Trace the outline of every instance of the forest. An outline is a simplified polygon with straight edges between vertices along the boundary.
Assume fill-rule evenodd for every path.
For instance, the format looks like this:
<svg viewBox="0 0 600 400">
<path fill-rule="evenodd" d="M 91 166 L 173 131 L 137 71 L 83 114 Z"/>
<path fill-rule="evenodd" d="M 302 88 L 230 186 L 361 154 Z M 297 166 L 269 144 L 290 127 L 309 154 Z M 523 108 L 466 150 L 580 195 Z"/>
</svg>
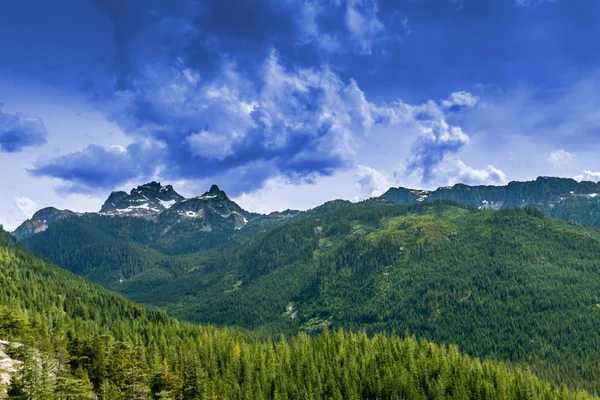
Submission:
<svg viewBox="0 0 600 400">
<path fill-rule="evenodd" d="M 378 198 L 355 204 L 341 201 L 332 202 L 251 235 L 235 238 L 216 248 L 197 253 L 169 256 L 133 240 L 127 241 L 90 229 L 93 239 L 67 232 L 75 222 L 62 221 L 50 227 L 44 236 L 36 237 L 36 252 L 55 262 L 149 307 L 158 307 L 174 317 L 198 323 L 244 328 L 252 337 L 277 339 L 281 333 L 288 337 L 301 333 L 316 334 L 327 328 L 358 332 L 414 335 L 446 346 L 455 344 L 472 356 L 506 361 L 530 368 L 542 378 L 597 392 L 600 372 L 595 355 L 600 352 L 600 340 L 596 334 L 600 319 L 600 282 L 596 279 L 600 265 L 600 234 L 596 229 L 549 218 L 537 209 L 478 210 L 447 201 L 403 207 Z M 127 217 L 118 222 L 125 226 Z"/>
<path fill-rule="evenodd" d="M 177 321 L 158 311 L 151 311 L 42 260 L 25 250 L 8 233 L 0 232 L 0 338 L 10 341 L 8 353 L 23 364 L 4 392 L 9 399 L 322 399 L 432 399 L 453 398 L 486 399 L 590 399 L 593 395 L 539 379 L 530 370 L 495 361 L 483 361 L 463 355 L 455 345 L 440 345 L 412 336 L 388 335 L 325 329 L 317 334 L 301 333 L 292 337 L 259 340 L 242 331 Z"/>
</svg>

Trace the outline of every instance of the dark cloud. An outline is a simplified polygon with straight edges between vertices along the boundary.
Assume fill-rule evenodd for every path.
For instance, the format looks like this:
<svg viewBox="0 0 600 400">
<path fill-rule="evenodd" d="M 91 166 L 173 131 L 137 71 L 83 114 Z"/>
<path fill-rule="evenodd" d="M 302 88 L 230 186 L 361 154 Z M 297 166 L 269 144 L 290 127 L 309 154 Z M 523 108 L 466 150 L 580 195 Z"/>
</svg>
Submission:
<svg viewBox="0 0 600 400">
<path fill-rule="evenodd" d="M 111 189 L 134 178 L 140 178 L 153 175 L 154 171 L 160 164 L 160 153 L 159 149 L 134 143 L 126 148 L 114 147 L 108 148 L 96 145 L 91 145 L 79 152 L 72 153 L 49 161 L 40 161 L 34 168 L 29 171 L 33 176 L 42 176 L 58 178 L 66 182 L 62 189 L 68 192 L 90 193 L 100 189 Z"/>
<path fill-rule="evenodd" d="M 363 133 L 368 123 L 360 120 L 360 111 L 350 95 L 356 88 L 343 82 L 327 67 L 302 67 L 326 59 L 329 53 L 344 52 L 369 53 L 386 28 L 380 19 L 376 0 L 325 1 L 321 0 L 205 1 L 180 0 L 172 2 L 153 0 L 95 0 L 91 2 L 112 22 L 115 54 L 111 68 L 112 77 L 93 87 L 92 97 L 96 105 L 135 142 L 151 143 L 153 155 L 158 148 L 154 169 L 141 163 L 146 158 L 132 155 L 132 146 L 122 151 L 95 146 L 39 164 L 31 172 L 38 176 L 51 176 L 70 182 L 69 191 L 81 191 L 110 187 L 141 175 L 157 172 L 164 178 L 196 180 L 230 175 L 232 171 L 248 180 L 244 185 L 249 190 L 259 187 L 271 176 L 282 176 L 293 181 L 309 181 L 320 175 L 329 175 L 349 164 L 353 155 L 353 135 Z"/>
<path fill-rule="evenodd" d="M 28 116 L 20 113 L 12 114 L 2 112 L 2 105 L 0 102 L 0 152 L 13 153 L 23 151 L 26 147 L 43 146 L 46 142 L 47 132 L 42 122 L 39 118 Z"/>
<path fill-rule="evenodd" d="M 131 146 L 124 150 L 91 146 L 82 152 L 70 154 L 38 165 L 32 172 L 38 176 L 50 176 L 76 183 L 70 188 L 75 191 L 98 187 L 106 188 L 144 174 L 159 173 L 163 178 L 196 180 L 229 175 L 232 170 L 249 179 L 243 187 L 256 190 L 269 177 L 281 175 L 293 181 L 310 180 L 319 175 L 329 175 L 350 162 L 354 152 L 353 135 L 365 133 L 372 123 L 368 114 L 362 115 L 360 108 L 369 107 L 356 84 L 346 84 L 327 68 L 289 70 L 280 65 L 277 53 L 272 53 L 262 68 L 259 85 L 242 77 L 233 66 L 226 67 L 218 78 L 206 81 L 196 72 L 186 67 L 149 69 L 133 83 L 130 90 L 117 92 L 105 106 L 110 117 L 138 142 L 153 146 Z M 149 159 L 152 167 L 145 165 Z"/>
</svg>

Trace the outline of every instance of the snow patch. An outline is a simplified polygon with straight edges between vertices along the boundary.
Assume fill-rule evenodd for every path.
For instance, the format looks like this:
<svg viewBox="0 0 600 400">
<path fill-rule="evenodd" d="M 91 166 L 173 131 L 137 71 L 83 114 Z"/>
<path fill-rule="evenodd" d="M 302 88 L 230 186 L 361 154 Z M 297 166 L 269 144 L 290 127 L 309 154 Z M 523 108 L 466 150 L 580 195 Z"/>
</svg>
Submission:
<svg viewBox="0 0 600 400">
<path fill-rule="evenodd" d="M 172 200 L 166 201 L 158 199 L 158 200 L 162 206 L 166 209 L 168 209 L 172 207 L 177 201 L 176 200 Z"/>
<path fill-rule="evenodd" d="M 203 209 L 201 209 L 197 212 L 191 211 L 192 210 L 184 211 L 180 211 L 178 214 L 183 216 L 191 218 L 195 218 L 202 217 L 203 213 Z"/>
<path fill-rule="evenodd" d="M 420 202 L 424 201 L 428 198 L 431 193 L 430 191 L 424 190 L 409 189 L 410 192 L 416 196 L 416 201 Z"/>
</svg>

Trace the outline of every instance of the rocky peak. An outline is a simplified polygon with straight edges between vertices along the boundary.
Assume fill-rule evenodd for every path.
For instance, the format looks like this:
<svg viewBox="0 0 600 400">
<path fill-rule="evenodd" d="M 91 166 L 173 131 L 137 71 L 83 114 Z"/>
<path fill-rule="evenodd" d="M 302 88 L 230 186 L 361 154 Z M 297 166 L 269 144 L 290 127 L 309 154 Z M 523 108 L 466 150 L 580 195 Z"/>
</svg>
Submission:
<svg viewBox="0 0 600 400">
<path fill-rule="evenodd" d="M 34 234 L 45 231 L 49 225 L 59 220 L 77 215 L 77 214 L 69 210 L 60 210 L 53 207 L 48 207 L 38 210 L 32 217 L 21 224 L 13 233 L 18 240 L 21 240 Z"/>
<path fill-rule="evenodd" d="M 178 194 L 171 185 L 163 186 L 158 182 L 153 181 L 137 187 L 131 190 L 129 194 L 123 191 L 113 192 L 101 208 L 100 213 L 107 215 L 122 215 L 133 216 L 152 217 L 169 208 L 180 201 L 184 200 L 184 197 Z"/>
<path fill-rule="evenodd" d="M 202 195 L 184 200 L 176 204 L 165 214 L 163 218 L 190 219 L 201 220 L 205 229 L 208 230 L 218 227 L 234 226 L 236 229 L 240 229 L 247 224 L 250 213 L 244 210 L 237 204 L 228 198 L 225 192 L 220 189 L 217 185 L 212 185 L 209 190 Z"/>
<path fill-rule="evenodd" d="M 217 196 L 225 199 L 229 199 L 228 198 L 225 192 L 220 189 L 216 184 L 214 184 L 210 187 L 209 191 L 204 193 L 201 197 Z"/>
</svg>

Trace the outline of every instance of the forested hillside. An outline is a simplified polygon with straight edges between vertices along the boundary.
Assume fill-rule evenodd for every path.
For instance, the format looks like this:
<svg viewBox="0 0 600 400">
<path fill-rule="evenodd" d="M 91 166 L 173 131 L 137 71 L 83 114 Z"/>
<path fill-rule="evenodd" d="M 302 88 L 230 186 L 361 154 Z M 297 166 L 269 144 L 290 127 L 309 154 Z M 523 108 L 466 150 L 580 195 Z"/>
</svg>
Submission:
<svg viewBox="0 0 600 400">
<path fill-rule="evenodd" d="M 597 389 L 596 377 L 600 374 L 595 355 L 600 352 L 600 339 L 596 332 L 600 322 L 600 281 L 597 277 L 600 264 L 600 233 L 595 229 L 573 225 L 546 217 L 537 209 L 478 210 L 452 203 L 419 204 L 415 206 L 398 206 L 380 198 L 359 203 L 333 202 L 293 218 L 289 222 L 217 250 L 173 257 L 140 249 L 140 257 L 148 257 L 145 270 L 118 280 L 114 275 L 107 286 L 120 291 L 135 301 L 164 308 L 172 315 L 196 322 L 242 327 L 264 337 L 277 337 L 278 333 L 319 332 L 325 327 L 376 332 L 406 332 L 441 343 L 455 343 L 472 355 L 530 365 L 545 378 Z M 102 282 L 109 274 L 81 255 L 86 253 L 75 245 L 48 248 L 47 257 L 60 262 L 64 257 L 70 264 L 91 271 L 87 276 Z M 121 253 L 114 248 L 93 250 L 87 254 L 119 270 L 125 270 L 131 250 Z M 48 233 L 60 226 L 61 222 L 49 228 Z"/>
<path fill-rule="evenodd" d="M 583 392 L 577 393 L 540 380 L 528 371 L 489 361 L 484 362 L 461 355 L 455 346 L 445 347 L 411 337 L 403 339 L 378 334 L 370 338 L 364 333 L 325 332 L 314 337 L 304 334 L 288 339 L 258 341 L 238 332 L 177 322 L 158 312 L 152 312 L 43 261 L 24 250 L 6 233 L 0 231 L 0 338 L 12 341 L 11 356 L 23 360 L 23 367 L 6 390 L 9 399 L 193 399 L 216 398 L 239 399 L 401 399 L 471 398 L 476 399 L 587 399 L 593 397 Z"/>
</svg>

